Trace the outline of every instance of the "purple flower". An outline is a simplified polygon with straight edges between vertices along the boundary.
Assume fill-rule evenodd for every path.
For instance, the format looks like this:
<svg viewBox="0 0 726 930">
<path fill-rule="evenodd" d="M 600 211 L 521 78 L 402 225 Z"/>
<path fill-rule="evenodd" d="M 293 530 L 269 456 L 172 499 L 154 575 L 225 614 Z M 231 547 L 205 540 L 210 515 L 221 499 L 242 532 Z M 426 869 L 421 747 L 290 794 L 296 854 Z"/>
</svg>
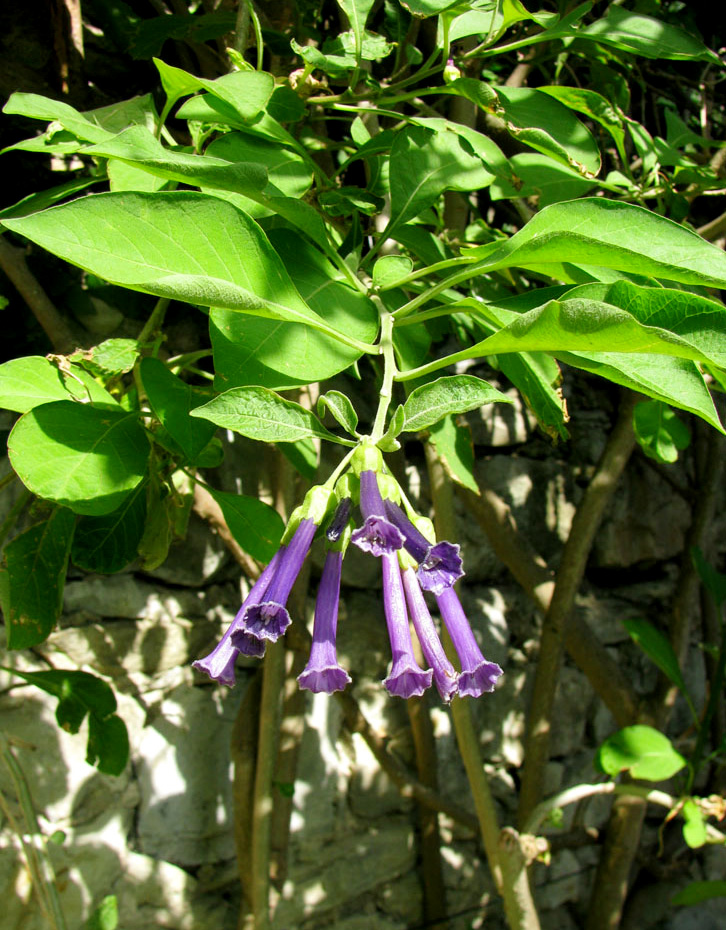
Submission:
<svg viewBox="0 0 726 930">
<path fill-rule="evenodd" d="M 419 564 L 417 574 L 422 588 L 436 595 L 440 594 L 447 588 L 452 587 L 459 578 L 463 576 L 462 560 L 459 553 L 460 549 L 459 545 L 444 541 L 432 545 L 396 503 L 388 499 L 383 502 L 388 519 L 402 532 L 404 539 L 403 545 L 409 553 Z"/>
<path fill-rule="evenodd" d="M 459 658 L 462 669 L 459 676 L 458 691 L 460 696 L 478 697 L 483 693 L 493 691 L 496 681 L 502 673 L 502 669 L 495 663 L 486 660 L 477 644 L 456 592 L 451 588 L 446 588 L 436 599 L 443 619 Z"/>
<path fill-rule="evenodd" d="M 204 672 L 219 683 L 232 687 L 236 682 L 234 669 L 238 653 L 253 657 L 263 657 L 265 649 L 265 643 L 246 633 L 241 626 L 241 621 L 247 608 L 259 603 L 265 594 L 284 552 L 284 547 L 279 549 L 257 580 L 231 624 L 214 650 L 206 656 L 192 663 L 193 667 Z M 236 638 L 233 645 L 232 638 L 236 633 Z"/>
<path fill-rule="evenodd" d="M 325 532 L 325 536 L 330 543 L 337 543 L 344 532 L 348 524 L 352 505 L 352 501 L 350 497 L 345 497 L 340 500 L 337 506 L 333 516 Z"/>
<path fill-rule="evenodd" d="M 262 640 L 276 641 L 292 622 L 285 605 L 308 552 L 318 526 L 311 518 L 304 518 L 300 522 L 284 552 L 262 600 L 247 607 L 242 616 L 239 629 L 232 633 L 232 644 L 238 648 L 238 641 L 243 641 L 246 635 Z"/>
<path fill-rule="evenodd" d="M 392 524 L 385 514 L 384 504 L 378 488 L 376 473 L 367 469 L 360 474 L 360 508 L 365 521 L 362 527 L 355 530 L 352 535 L 352 541 L 361 549 L 377 557 L 394 552 L 403 546 L 404 538 L 399 529 Z"/>
<path fill-rule="evenodd" d="M 423 595 L 417 575 L 412 568 L 405 568 L 402 574 L 403 582 L 410 615 L 426 662 L 433 668 L 433 680 L 443 701 L 448 704 L 458 690 L 458 673 L 445 654 Z"/>
<path fill-rule="evenodd" d="M 338 664 L 336 650 L 336 633 L 343 552 L 330 549 L 327 554 L 316 601 L 313 634 L 313 641 L 308 663 L 297 679 L 301 688 L 316 692 L 332 693 L 343 689 L 352 681 L 347 672 Z"/>
<path fill-rule="evenodd" d="M 424 671 L 418 665 L 414 657 L 400 568 L 397 553 L 391 552 L 382 554 L 384 608 L 391 644 L 393 661 L 390 673 L 383 683 L 387 690 L 393 695 L 405 698 L 420 696 L 430 687 L 433 673 L 431 669 Z"/>
</svg>

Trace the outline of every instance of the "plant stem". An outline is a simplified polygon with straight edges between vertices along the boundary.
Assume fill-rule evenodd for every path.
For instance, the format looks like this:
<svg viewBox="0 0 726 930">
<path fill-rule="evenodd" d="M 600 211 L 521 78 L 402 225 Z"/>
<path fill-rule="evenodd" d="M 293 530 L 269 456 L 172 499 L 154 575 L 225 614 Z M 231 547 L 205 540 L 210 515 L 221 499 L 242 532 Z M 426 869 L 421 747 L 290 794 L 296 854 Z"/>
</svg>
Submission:
<svg viewBox="0 0 726 930">
<path fill-rule="evenodd" d="M 170 298 L 162 297 L 157 300 L 149 317 L 139 333 L 137 337 L 137 341 L 142 344 L 149 342 L 160 330 L 167 309 L 170 303 Z"/>
<path fill-rule="evenodd" d="M 549 751 L 552 713 L 568 622 L 596 533 L 607 505 L 635 445 L 631 416 L 638 396 L 629 391 L 622 399 L 617 421 L 585 494 L 577 509 L 563 552 L 551 601 L 544 620 L 528 718 L 519 806 L 519 824 L 524 823 L 540 799 Z"/>
<path fill-rule="evenodd" d="M 393 315 L 385 309 L 379 299 L 374 298 L 379 310 L 381 325 L 379 344 L 379 353 L 383 355 L 384 367 L 383 380 L 379 394 L 379 403 L 370 439 L 374 444 L 384 435 L 386 415 L 391 402 L 393 381 L 397 372 L 393 342 Z"/>
</svg>

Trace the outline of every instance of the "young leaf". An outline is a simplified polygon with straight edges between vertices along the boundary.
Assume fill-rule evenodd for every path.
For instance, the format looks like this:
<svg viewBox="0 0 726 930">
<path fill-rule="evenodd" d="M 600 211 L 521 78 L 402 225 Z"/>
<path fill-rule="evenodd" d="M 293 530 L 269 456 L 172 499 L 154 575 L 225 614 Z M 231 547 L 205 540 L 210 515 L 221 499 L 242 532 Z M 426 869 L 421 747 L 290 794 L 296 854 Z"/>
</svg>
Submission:
<svg viewBox="0 0 726 930">
<path fill-rule="evenodd" d="M 346 445 L 355 445 L 352 441 L 339 438 L 328 432 L 313 413 L 300 405 L 285 399 L 271 390 L 261 387 L 238 387 L 223 393 L 207 403 L 191 411 L 191 416 L 200 417 L 252 439 L 269 442 L 294 442 L 301 439 L 322 438 Z"/>
<path fill-rule="evenodd" d="M 673 747 L 669 739 L 659 731 L 644 725 L 634 725 L 620 730 L 607 739 L 598 750 L 595 761 L 598 768 L 608 775 L 615 776 L 624 771 L 628 771 L 633 778 L 657 782 L 669 779 L 687 765 L 686 761 Z"/>
<path fill-rule="evenodd" d="M 117 703 L 113 691 L 107 683 L 94 675 L 83 671 L 55 670 L 36 672 L 23 672 L 13 669 L 12 673 L 58 699 L 56 718 L 61 728 L 71 733 L 77 733 L 85 717 L 89 715 L 89 731 L 86 762 L 96 765 L 104 774 L 120 775 L 127 763 L 129 754 L 128 734 L 124 722 L 115 714 Z"/>
<path fill-rule="evenodd" d="M 143 385 L 154 413 L 181 449 L 189 461 L 193 463 L 207 446 L 216 432 L 216 427 L 205 420 L 195 420 L 190 417 L 191 411 L 209 398 L 209 394 L 203 394 L 172 373 L 159 359 L 148 357 L 141 360 L 139 371 Z"/>
<path fill-rule="evenodd" d="M 93 913 L 84 926 L 84 930 L 117 930 L 118 926 L 118 905 L 116 895 L 106 895 Z"/>
<path fill-rule="evenodd" d="M 279 547 L 284 527 L 282 519 L 273 508 L 254 497 L 218 491 L 208 488 L 209 492 L 220 507 L 230 531 L 239 545 L 254 558 L 264 563 L 268 563 Z"/>
<path fill-rule="evenodd" d="M 684 819 L 683 830 L 683 837 L 687 844 L 691 848 L 698 848 L 704 845 L 707 840 L 707 835 L 706 826 L 703 815 L 698 805 L 695 800 L 691 798 L 687 798 L 684 802 L 681 812 Z"/>
<path fill-rule="evenodd" d="M 676 655 L 668 639 L 650 623 L 643 619 L 634 618 L 623 621 L 624 626 L 632 639 L 671 681 L 685 694 L 687 690 Z"/>
<path fill-rule="evenodd" d="M 326 408 L 340 425 L 349 433 L 354 436 L 357 436 L 356 429 L 358 422 L 358 417 L 352 404 L 347 396 L 335 390 L 332 390 L 320 396 L 317 403 L 318 416 L 322 417 Z"/>
<path fill-rule="evenodd" d="M 633 422 L 636 439 L 645 454 L 649 457 L 663 463 L 672 463 L 678 460 L 678 451 L 687 448 L 690 442 L 690 432 L 686 426 L 667 405 L 659 401 L 651 400 L 637 404 L 634 411 Z"/>
<path fill-rule="evenodd" d="M 113 512 L 146 475 L 150 445 L 134 411 L 130 413 L 117 406 L 105 408 L 61 400 L 39 406 L 23 415 L 14 426 L 8 441 L 8 452 L 12 466 L 25 485 L 38 496 L 66 505 L 78 514 L 101 515 Z"/>
<path fill-rule="evenodd" d="M 5 546 L 3 567 L 0 571 L 0 599 L 7 629 L 7 644 L 10 649 L 28 648 L 45 640 L 51 633 L 60 615 L 65 578 L 75 521 L 73 514 L 65 508 L 57 508 L 46 521 L 37 524 L 17 536 Z"/>
<path fill-rule="evenodd" d="M 385 433 L 377 443 L 377 445 L 383 452 L 391 452 L 396 451 L 400 448 L 400 444 L 397 438 L 404 426 L 405 416 L 403 406 L 399 404 L 391 416 Z"/>
<path fill-rule="evenodd" d="M 497 402 L 513 403 L 512 399 L 503 394 L 481 379 L 468 375 L 457 375 L 442 378 L 416 388 L 408 397 L 404 406 L 405 421 L 404 430 L 408 432 L 415 432 L 427 428 L 450 414 L 459 414 L 475 409 L 488 403 Z"/>
<path fill-rule="evenodd" d="M 71 557 L 74 564 L 88 571 L 102 573 L 114 573 L 120 571 L 135 560 L 143 536 L 147 509 L 146 502 L 147 494 L 146 483 L 142 481 L 126 498 L 117 510 L 103 516 L 83 516 L 78 521 L 73 538 Z"/>
<path fill-rule="evenodd" d="M 27 217 L 5 221 L 5 225 L 66 260 L 110 282 L 147 293 L 208 306 L 223 307 L 261 317 L 302 322 L 346 343 L 350 341 L 331 327 L 304 303 L 259 225 L 226 201 L 206 194 L 186 191 L 153 193 L 133 192 L 97 194 Z"/>
<path fill-rule="evenodd" d="M 80 139 L 91 142 L 100 142 L 108 138 L 112 137 L 112 133 L 101 127 L 91 114 L 87 116 L 81 113 L 67 103 L 35 94 L 23 93 L 13 93 L 9 98 L 3 108 L 3 113 L 20 115 L 32 118 L 57 122 Z"/>
<path fill-rule="evenodd" d="M 28 356 L 10 360 L 0 366 L 0 407 L 20 413 L 25 413 L 37 406 L 53 401 L 74 399 L 114 406 L 117 402 L 95 379 L 82 368 L 72 364 L 62 369 L 43 356 Z"/>
<path fill-rule="evenodd" d="M 413 262 L 407 256 L 395 255 L 387 255 L 376 260 L 371 273 L 374 288 L 381 290 L 389 289 L 396 286 L 399 281 L 407 276 L 413 270 Z"/>
</svg>

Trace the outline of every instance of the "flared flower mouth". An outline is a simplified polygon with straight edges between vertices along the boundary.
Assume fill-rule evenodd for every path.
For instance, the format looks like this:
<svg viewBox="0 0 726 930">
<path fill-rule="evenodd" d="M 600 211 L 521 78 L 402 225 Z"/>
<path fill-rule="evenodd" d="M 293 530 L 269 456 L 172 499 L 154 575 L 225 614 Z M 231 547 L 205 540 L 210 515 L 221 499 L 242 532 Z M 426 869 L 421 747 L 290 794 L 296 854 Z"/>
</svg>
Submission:
<svg viewBox="0 0 726 930">
<path fill-rule="evenodd" d="M 419 565 L 417 574 L 422 588 L 436 595 L 442 593 L 445 588 L 452 586 L 464 575 L 459 545 L 444 541 L 432 544 L 406 515 L 402 508 L 392 501 L 384 500 L 384 507 L 387 516 L 403 535 L 403 545 L 406 550 Z"/>
<path fill-rule="evenodd" d="M 313 667 L 309 663 L 307 668 L 296 678 L 301 688 L 316 693 L 331 693 L 344 690 L 351 681 L 349 674 L 338 664 Z"/>
<path fill-rule="evenodd" d="M 499 665 L 486 659 L 479 648 L 456 592 L 451 588 L 447 588 L 442 594 L 437 596 L 437 601 L 444 622 L 454 645 L 461 665 L 458 684 L 458 693 L 462 696 L 478 697 L 482 694 L 493 691 L 497 680 L 503 672 Z"/>
<path fill-rule="evenodd" d="M 403 546 L 403 536 L 399 530 L 383 516 L 374 515 L 367 517 L 362 527 L 355 530 L 350 540 L 362 550 L 369 553 L 376 557 L 380 557 L 385 554 L 394 552 Z"/>
<path fill-rule="evenodd" d="M 384 687 L 390 694 L 407 699 L 411 697 L 422 696 L 431 685 L 433 673 L 431 669 L 423 670 L 413 662 L 408 661 L 407 657 L 402 657 L 393 664 L 391 671 L 383 682 Z"/>
<path fill-rule="evenodd" d="M 273 601 L 265 601 L 248 609 L 243 618 L 244 629 L 232 634 L 232 642 L 235 646 L 242 641 L 246 635 L 262 640 L 275 641 L 285 632 L 291 622 L 291 618 L 286 608 L 283 604 Z"/>
</svg>

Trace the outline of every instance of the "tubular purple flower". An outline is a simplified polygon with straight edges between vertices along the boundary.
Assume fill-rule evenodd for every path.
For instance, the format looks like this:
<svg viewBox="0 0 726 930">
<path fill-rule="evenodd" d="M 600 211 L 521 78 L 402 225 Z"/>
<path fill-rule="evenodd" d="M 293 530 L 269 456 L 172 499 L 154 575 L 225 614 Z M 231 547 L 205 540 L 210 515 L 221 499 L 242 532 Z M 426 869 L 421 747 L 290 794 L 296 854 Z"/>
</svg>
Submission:
<svg viewBox="0 0 726 930">
<path fill-rule="evenodd" d="M 458 579 L 463 576 L 462 560 L 459 553 L 460 549 L 459 545 L 444 541 L 432 545 L 407 516 L 401 507 L 391 500 L 385 499 L 384 504 L 387 517 L 403 533 L 405 550 L 420 564 L 417 573 L 422 588 L 436 595 L 440 594 L 447 588 L 453 586 Z"/>
<path fill-rule="evenodd" d="M 237 656 L 240 653 L 247 656 L 261 658 L 265 653 L 265 643 L 245 633 L 241 626 L 242 617 L 247 609 L 262 600 L 284 552 L 284 546 L 277 551 L 248 594 L 231 624 L 214 650 L 206 656 L 192 663 L 192 667 L 204 672 L 217 682 L 232 687 L 236 682 L 234 669 Z M 232 634 L 237 634 L 236 643 L 232 643 Z"/>
<path fill-rule="evenodd" d="M 433 673 L 431 669 L 424 671 L 418 665 L 414 657 L 400 567 L 397 554 L 391 552 L 382 554 L 384 608 L 392 651 L 393 660 L 391 670 L 383 684 L 391 694 L 405 698 L 420 696 L 430 687 Z"/>
<path fill-rule="evenodd" d="M 316 602 L 315 610 L 312 647 L 307 665 L 297 679 L 301 688 L 317 693 L 322 692 L 330 694 L 336 691 L 343 690 L 351 681 L 350 675 L 338 664 L 336 649 L 336 637 L 343 552 L 330 549 L 327 553 Z"/>
<path fill-rule="evenodd" d="M 410 615 L 426 662 L 433 668 L 433 680 L 443 701 L 448 704 L 458 690 L 458 673 L 445 654 L 423 595 L 417 575 L 413 568 L 403 568 L 402 578 Z"/>
<path fill-rule="evenodd" d="M 361 549 L 377 557 L 394 552 L 403 546 L 404 538 L 399 529 L 391 523 L 385 514 L 384 504 L 378 488 L 376 473 L 371 470 L 364 470 L 360 476 L 360 508 L 365 521 L 362 527 L 355 530 L 352 535 L 352 541 Z"/>
<path fill-rule="evenodd" d="M 325 532 L 327 540 L 331 543 L 336 543 L 344 532 L 349 520 L 352 505 L 352 501 L 350 497 L 344 497 L 340 501 L 330 522 Z"/>
<path fill-rule="evenodd" d="M 311 518 L 304 518 L 300 522 L 284 552 L 262 600 L 246 608 L 241 619 L 240 628 L 232 634 L 232 645 L 237 646 L 237 641 L 243 641 L 245 633 L 259 640 L 276 641 L 292 622 L 285 605 L 308 552 L 318 526 Z"/>
<path fill-rule="evenodd" d="M 450 635 L 462 666 L 458 682 L 458 692 L 460 696 L 478 697 L 483 693 L 493 691 L 496 681 L 503 672 L 498 664 L 486 660 L 479 648 L 458 597 L 453 588 L 447 588 L 436 598 L 443 620 Z"/>
</svg>

